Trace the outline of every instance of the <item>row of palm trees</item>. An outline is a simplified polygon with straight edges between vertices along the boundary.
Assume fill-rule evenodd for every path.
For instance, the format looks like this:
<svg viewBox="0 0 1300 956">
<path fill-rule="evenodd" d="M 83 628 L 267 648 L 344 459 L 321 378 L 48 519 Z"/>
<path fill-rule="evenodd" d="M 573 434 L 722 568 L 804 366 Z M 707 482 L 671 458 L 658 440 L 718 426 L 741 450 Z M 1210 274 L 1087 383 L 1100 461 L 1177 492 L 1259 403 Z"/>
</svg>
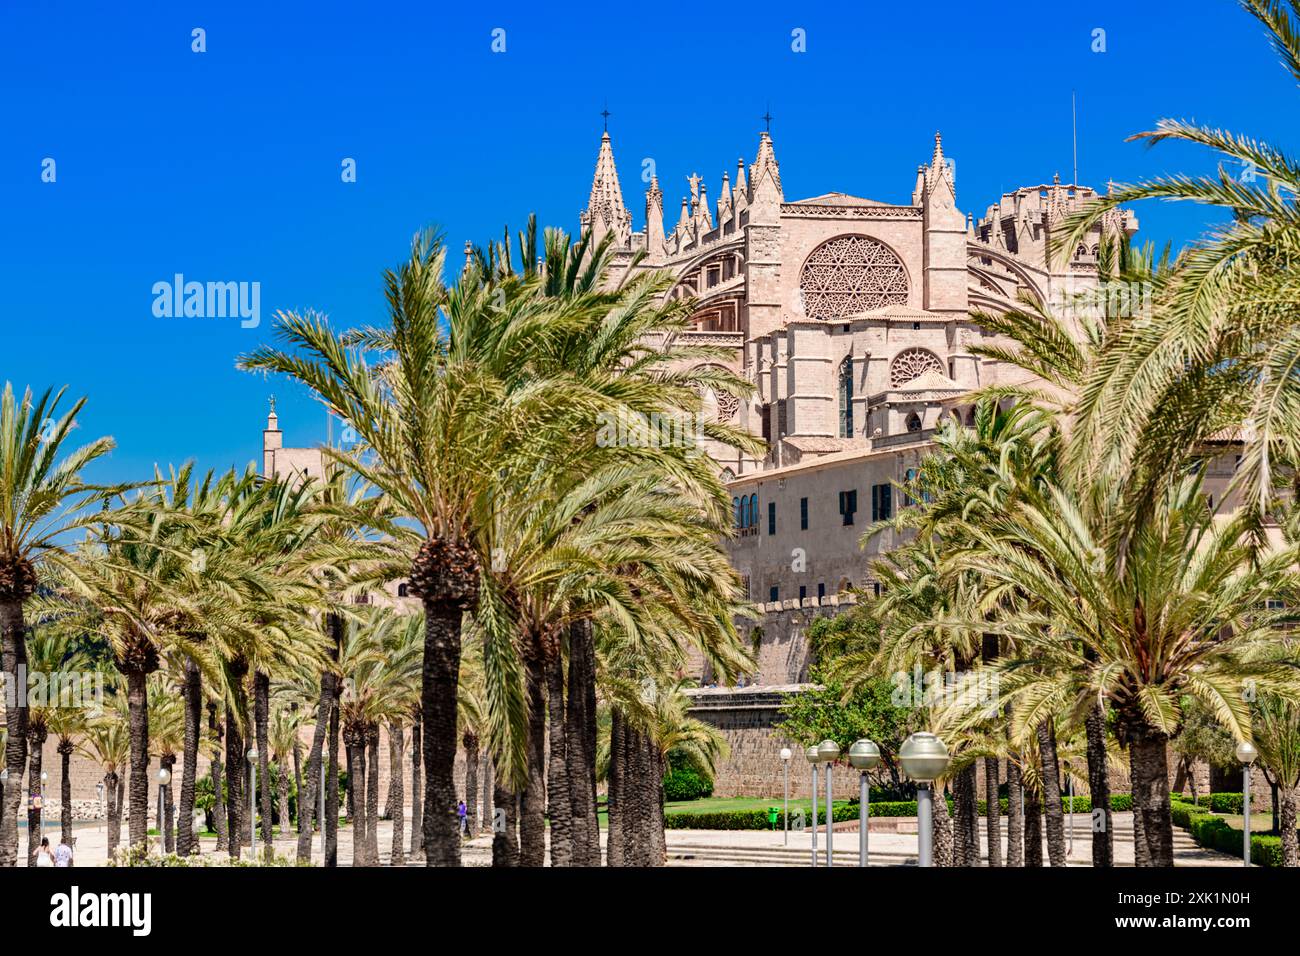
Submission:
<svg viewBox="0 0 1300 956">
<path fill-rule="evenodd" d="M 1150 198 L 1193 201 L 1229 212 L 1230 221 L 1174 259 L 1135 249 L 1114 235 L 1101 246 L 1100 280 L 1143 291 L 1151 310 L 1119 314 L 1074 303 L 1052 306 L 1027 297 L 1009 314 L 974 316 L 998 343 L 974 350 L 1029 373 L 1027 385 L 989 387 L 979 394 L 972 428 L 950 418 L 938 432 L 937 447 L 903 489 L 911 506 L 883 525 L 908 532 L 909 541 L 878 564 L 884 596 L 856 613 L 849 652 L 830 667 L 850 687 L 918 666 L 961 673 L 977 701 L 955 694 L 933 703 L 929 720 L 953 745 L 953 819 L 939 800 L 941 856 L 960 865 L 979 865 L 975 775 L 983 765 L 990 795 L 999 787 L 999 759 L 1007 766 L 1009 864 L 1037 865 L 1045 825 L 1050 863 L 1065 863 L 1062 771 L 1085 778 L 1100 819 L 1093 828 L 1093 864 L 1113 863 L 1109 776 L 1113 765 L 1127 766 L 1133 797 L 1136 861 L 1158 866 L 1173 865 L 1168 750 L 1190 708 L 1202 708 L 1237 741 L 1253 740 L 1280 795 L 1283 861 L 1297 866 L 1296 803 L 1300 777 L 1300 652 L 1292 631 L 1300 599 L 1300 313 L 1294 265 L 1300 248 L 1299 166 L 1274 147 L 1217 130 L 1164 120 L 1146 141 L 1179 140 L 1211 147 L 1221 154 L 1218 176 L 1170 178 L 1120 189 L 1072 218 L 1059 246 L 1068 250 L 1119 204 Z M 1246 0 L 1244 6 L 1262 22 L 1291 76 L 1300 82 L 1300 35 L 1295 6 Z M 998 845 L 1000 822 L 992 799 L 986 825 L 990 850 Z M 1211 467 L 1233 474 L 1225 490 L 1208 484 Z"/>
<path fill-rule="evenodd" d="M 289 707 L 312 729 L 298 791 L 298 856 L 310 857 L 322 766 L 325 770 L 324 859 L 337 860 L 339 737 L 347 751 L 356 862 L 377 863 L 379 728 L 390 738 L 400 814 L 404 733 L 414 740 L 412 849 L 434 866 L 460 863 L 453 764 L 459 742 L 472 743 L 492 758 L 494 863 L 600 863 L 596 794 L 598 751 L 616 791 L 608 810 L 625 846 L 650 847 L 664 760 L 662 742 L 683 725 L 660 714 L 693 647 L 724 677 L 750 666 L 734 622 L 746 612 L 739 581 L 720 546 L 729 525 L 727 499 L 713 464 L 698 443 L 658 441 L 661 418 L 695 422 L 707 392 L 746 395 L 749 384 L 712 363 L 714 351 L 678 340 L 687 323 L 684 304 L 665 301 L 669 278 L 649 272 L 608 287 L 609 246 L 528 225 L 512 249 L 508 238 L 475 252 L 454 284 L 444 282 L 446 248 L 435 234 L 417 236 L 409 261 L 385 275 L 389 323 L 339 333 L 319 314 L 280 314 L 275 327 L 283 347 L 264 347 L 239 360 L 244 369 L 288 376 L 303 384 L 358 436 L 349 450 L 330 449 L 323 479 L 291 482 L 244 472 L 199 475 L 188 465 L 129 487 L 93 485 L 82 476 L 113 442 L 67 447 L 83 402 L 63 407 L 63 392 L 19 396 L 7 385 L 0 410 L 0 613 L 5 675 L 15 675 L 46 635 L 70 648 L 102 641 L 116 675 L 112 713 L 83 725 L 80 746 L 102 763 L 114 811 L 127 808 L 130 845 L 146 842 L 150 754 L 180 768 L 180 799 L 174 815 L 177 853 L 196 852 L 193 824 L 199 753 L 206 750 L 231 855 L 251 825 L 244 788 L 244 750 L 255 751 L 261 782 L 276 752 L 284 801 Z M 7 778 L 20 781 L 50 722 L 15 700 L 5 712 Z M 420 614 L 401 614 L 356 603 L 398 579 L 421 601 Z M 18 788 L 10 786 L 0 816 L 0 866 L 16 863 Z M 710 421 L 706 437 L 757 451 L 757 439 Z M 271 786 L 258 793 L 263 848 L 272 842 Z M 617 747 L 598 746 L 600 720 L 613 722 Z M 605 441 L 599 425 L 613 417 L 627 440 Z M 403 853 L 399 815 L 392 857 Z"/>
</svg>

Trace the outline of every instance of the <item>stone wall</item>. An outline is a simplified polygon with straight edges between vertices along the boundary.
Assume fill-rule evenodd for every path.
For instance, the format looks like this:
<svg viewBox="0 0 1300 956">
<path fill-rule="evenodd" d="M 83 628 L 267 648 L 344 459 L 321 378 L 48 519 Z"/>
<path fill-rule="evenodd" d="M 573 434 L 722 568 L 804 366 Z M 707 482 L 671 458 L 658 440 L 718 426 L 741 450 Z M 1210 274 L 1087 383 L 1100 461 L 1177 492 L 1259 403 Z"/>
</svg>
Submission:
<svg viewBox="0 0 1300 956">
<path fill-rule="evenodd" d="M 691 715 L 721 729 L 731 750 L 728 758 L 720 763 L 715 782 L 714 797 L 781 797 L 783 790 L 783 769 L 780 753 L 783 747 L 790 747 L 789 781 L 791 797 L 808 798 L 811 790 L 811 771 L 800 744 L 790 741 L 776 726 L 784 696 L 805 690 L 807 683 L 740 688 L 702 688 L 685 691 L 692 698 Z M 1240 792 L 1241 773 L 1213 774 L 1208 766 L 1199 763 L 1192 768 L 1199 794 L 1210 793 L 1212 781 L 1216 790 Z M 857 775 L 846 764 L 837 765 L 831 779 L 836 800 L 857 796 Z M 1252 769 L 1252 809 L 1267 813 L 1271 807 L 1271 791 L 1258 765 Z M 1121 769 L 1110 768 L 1110 786 L 1113 793 L 1126 793 L 1129 789 L 1128 774 Z M 1074 792 L 1081 796 L 1088 794 L 1085 766 L 1079 766 Z M 1183 792 L 1190 793 L 1189 783 L 1177 779 L 1177 761 L 1170 756 L 1170 788 L 1181 782 Z M 985 795 L 984 772 L 982 765 L 977 779 L 980 799 Z M 1005 760 L 999 766 L 999 781 L 1006 783 Z M 819 797 L 824 794 L 824 779 L 819 784 Z"/>
</svg>

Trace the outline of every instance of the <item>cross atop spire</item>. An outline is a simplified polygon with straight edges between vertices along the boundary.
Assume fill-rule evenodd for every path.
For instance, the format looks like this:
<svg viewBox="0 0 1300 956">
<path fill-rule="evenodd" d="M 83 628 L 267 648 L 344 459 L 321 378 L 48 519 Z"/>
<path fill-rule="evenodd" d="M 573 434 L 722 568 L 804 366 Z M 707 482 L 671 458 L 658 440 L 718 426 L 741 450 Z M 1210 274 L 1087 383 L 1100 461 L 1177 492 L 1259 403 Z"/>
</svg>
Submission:
<svg viewBox="0 0 1300 956">
<path fill-rule="evenodd" d="M 773 117 L 770 112 L 770 106 L 765 109 L 765 113 L 760 118 L 764 120 L 766 125 L 766 130 L 769 134 Z"/>
<path fill-rule="evenodd" d="M 611 114 L 607 107 L 607 102 L 600 115 L 602 116 L 604 125 L 604 132 L 608 133 L 608 119 Z"/>
</svg>

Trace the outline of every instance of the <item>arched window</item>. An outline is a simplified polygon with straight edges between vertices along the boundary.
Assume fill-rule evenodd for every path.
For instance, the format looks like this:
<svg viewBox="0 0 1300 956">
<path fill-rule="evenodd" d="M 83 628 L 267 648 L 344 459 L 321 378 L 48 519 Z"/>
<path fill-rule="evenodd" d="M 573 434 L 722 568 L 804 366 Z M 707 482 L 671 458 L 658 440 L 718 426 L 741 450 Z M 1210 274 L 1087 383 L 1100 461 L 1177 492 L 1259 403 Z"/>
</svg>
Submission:
<svg viewBox="0 0 1300 956">
<path fill-rule="evenodd" d="M 398 597 L 409 597 L 409 584 L 404 582 L 398 585 L 397 593 Z"/>
<path fill-rule="evenodd" d="M 976 414 L 975 409 L 973 406 L 967 411 L 966 422 L 967 426 L 974 428 L 976 421 Z"/>
<path fill-rule="evenodd" d="M 749 526 L 754 528 L 757 524 L 758 506 L 758 499 L 756 493 L 750 495 L 749 502 Z"/>
<path fill-rule="evenodd" d="M 917 413 L 913 412 L 906 418 L 906 428 L 908 432 L 920 432 L 922 429 L 922 422 L 920 417 Z"/>
<path fill-rule="evenodd" d="M 735 528 L 739 528 L 742 526 L 741 521 L 742 517 L 741 506 L 741 501 L 739 497 L 733 497 L 733 520 Z"/>
<path fill-rule="evenodd" d="M 853 410 L 853 365 L 852 356 L 847 356 L 841 364 L 839 371 L 839 433 L 841 438 L 852 438 L 854 433 Z"/>
</svg>

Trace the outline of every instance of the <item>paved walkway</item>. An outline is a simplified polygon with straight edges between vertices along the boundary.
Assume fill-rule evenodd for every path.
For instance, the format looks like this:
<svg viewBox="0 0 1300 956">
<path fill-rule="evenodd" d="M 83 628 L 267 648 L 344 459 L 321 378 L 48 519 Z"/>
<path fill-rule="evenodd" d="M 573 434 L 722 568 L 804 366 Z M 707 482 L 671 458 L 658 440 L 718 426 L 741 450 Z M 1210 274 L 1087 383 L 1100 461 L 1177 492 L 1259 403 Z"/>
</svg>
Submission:
<svg viewBox="0 0 1300 956">
<path fill-rule="evenodd" d="M 668 866 L 805 866 L 811 863 L 811 831 L 789 833 L 787 842 L 780 831 L 667 830 Z M 871 865 L 916 865 L 917 841 L 914 818 L 881 818 L 879 832 L 873 824 L 869 837 Z M 1239 864 L 1241 858 L 1198 847 L 1184 830 L 1174 828 L 1175 861 L 1177 866 L 1218 866 Z M 78 826 L 78 865 L 103 865 L 106 858 L 106 830 L 101 826 Z M 837 824 L 834 839 L 835 865 L 858 865 L 858 838 L 856 824 Z M 1132 814 L 1114 814 L 1116 865 L 1131 866 L 1133 862 Z M 1090 866 L 1089 815 L 1074 815 L 1075 836 L 1069 865 Z M 464 844 L 462 858 L 465 865 L 486 866 L 491 862 L 490 836 L 481 836 Z M 339 864 L 348 867 L 352 858 L 352 830 L 346 827 L 339 830 Z M 390 858 L 392 824 L 385 820 L 378 827 L 381 858 L 386 864 Z M 296 839 L 276 839 L 276 852 L 291 856 L 296 853 Z M 323 862 L 319 837 L 313 841 L 313 861 Z M 824 827 L 817 836 L 823 863 L 826 837 Z M 204 853 L 214 852 L 215 839 L 202 840 Z M 981 828 L 981 853 L 987 859 L 987 845 Z M 20 847 L 26 848 L 25 831 L 20 831 Z M 409 847 L 409 820 L 406 839 Z M 1045 839 L 1043 855 L 1047 859 Z"/>
</svg>

